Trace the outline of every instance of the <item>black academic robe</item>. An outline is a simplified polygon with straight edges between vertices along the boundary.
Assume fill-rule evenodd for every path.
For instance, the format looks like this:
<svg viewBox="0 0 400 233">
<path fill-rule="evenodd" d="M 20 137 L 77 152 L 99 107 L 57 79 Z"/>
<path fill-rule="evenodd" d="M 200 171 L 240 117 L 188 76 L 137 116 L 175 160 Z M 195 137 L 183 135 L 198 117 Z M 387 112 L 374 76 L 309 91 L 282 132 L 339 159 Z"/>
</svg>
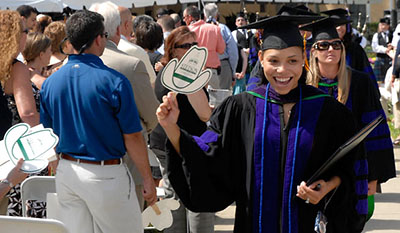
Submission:
<svg viewBox="0 0 400 233">
<path fill-rule="evenodd" d="M 365 140 L 365 147 L 368 159 L 369 168 L 368 169 L 368 180 L 378 180 L 379 183 L 383 183 L 396 176 L 394 157 L 393 146 L 391 141 L 390 132 L 386 119 L 378 125 Z M 367 74 L 353 70 L 352 69 L 351 78 L 351 82 L 348 100 L 345 105 L 352 111 L 357 125 L 357 129 L 360 129 L 380 115 L 385 116 L 385 114 L 382 108 L 379 97 L 375 90 L 373 81 L 367 78 Z M 337 80 L 332 84 L 328 85 L 322 80 L 319 85 L 319 88 L 324 92 L 337 98 Z"/>
<path fill-rule="evenodd" d="M 308 204 L 295 196 L 297 190 L 296 186 L 309 178 L 338 147 L 354 134 L 355 127 L 352 114 L 341 104 L 311 86 L 302 85 L 290 93 L 296 97 L 301 89 L 303 101 L 294 100 L 295 104 L 291 111 L 291 115 L 287 127 L 283 127 L 282 103 L 273 96 L 269 100 L 265 111 L 265 85 L 252 91 L 227 98 L 213 113 L 208 130 L 200 137 L 190 135 L 181 129 L 180 144 L 181 156 L 176 153 L 171 144 L 167 142 L 168 164 L 168 176 L 175 191 L 186 207 L 194 212 L 213 212 L 222 210 L 236 201 L 235 232 L 258 232 L 260 214 L 263 232 L 275 233 L 288 232 L 313 232 L 315 218 L 318 210 L 323 209 L 326 198 L 317 205 Z M 320 178 L 326 180 L 335 175 L 340 177 L 342 182 L 326 209 L 325 213 L 328 218 L 328 232 L 350 232 L 347 227 L 347 219 L 355 213 L 355 194 L 353 166 L 357 150 L 354 150 Z M 265 129 L 263 126 L 265 117 Z"/>
<path fill-rule="evenodd" d="M 368 76 L 372 81 L 377 90 L 378 90 L 378 87 L 377 80 L 367 56 L 363 48 L 357 43 L 353 41 L 345 48 L 346 50 L 346 64 L 352 68 L 358 71 L 363 72 L 368 74 Z M 378 92 L 380 95 L 379 90 Z"/>
<path fill-rule="evenodd" d="M 367 137 L 364 144 L 365 148 L 365 155 L 356 162 L 355 170 L 356 178 L 356 187 L 358 198 L 357 211 L 360 216 L 359 221 L 353 221 L 359 224 L 353 224 L 357 230 L 356 232 L 361 232 L 363 224 L 358 223 L 367 217 L 368 209 L 368 203 L 367 199 L 368 189 L 367 185 L 368 181 L 378 180 L 378 183 L 383 183 L 396 176 L 394 156 L 393 148 L 390 135 L 390 131 L 385 118 Z M 380 115 L 385 116 L 373 81 L 368 78 L 366 74 L 352 69 L 349 96 L 345 105 L 352 112 L 355 119 L 357 129 L 361 129 L 370 122 Z M 337 83 L 337 79 L 331 80 L 322 78 L 319 83 L 319 87 L 323 92 L 331 95 L 336 98 L 338 97 Z"/>
</svg>

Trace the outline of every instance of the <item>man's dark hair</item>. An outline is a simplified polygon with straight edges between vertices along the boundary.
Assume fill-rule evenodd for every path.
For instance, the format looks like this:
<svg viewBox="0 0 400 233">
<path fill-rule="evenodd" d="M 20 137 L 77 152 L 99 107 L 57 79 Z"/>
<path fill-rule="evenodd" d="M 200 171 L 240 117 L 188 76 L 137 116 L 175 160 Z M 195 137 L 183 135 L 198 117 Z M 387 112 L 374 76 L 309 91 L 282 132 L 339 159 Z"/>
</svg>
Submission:
<svg viewBox="0 0 400 233">
<path fill-rule="evenodd" d="M 104 32 L 104 26 L 103 22 L 104 20 L 103 16 L 95 12 L 84 10 L 78 11 L 68 18 L 66 22 L 66 29 L 67 37 L 70 42 L 75 50 L 79 51 L 80 53 L 91 46 L 96 37 Z"/>
<path fill-rule="evenodd" d="M 159 8 L 156 12 L 157 19 L 158 18 L 162 16 L 170 14 L 169 13 L 168 9 L 164 8 Z"/>
<path fill-rule="evenodd" d="M 165 31 L 172 31 L 175 27 L 175 22 L 172 17 L 168 15 L 163 15 L 165 16 L 161 16 L 157 21 L 157 23 L 159 23 Z"/>
<path fill-rule="evenodd" d="M 145 21 L 148 22 L 154 22 L 154 20 L 151 16 L 145 15 L 141 15 L 139 16 L 138 16 L 134 19 L 133 24 L 133 31 L 136 35 L 136 30 L 138 26 L 140 23 Z"/>
<path fill-rule="evenodd" d="M 194 21 L 198 21 L 200 18 L 201 13 L 200 12 L 196 6 L 190 6 L 186 8 L 186 11 L 187 15 L 191 16 L 196 20 Z"/>
<path fill-rule="evenodd" d="M 39 14 L 39 13 L 36 8 L 34 8 L 28 5 L 23 5 L 19 6 L 16 10 L 19 14 L 25 18 L 31 17 L 30 16 L 32 13 Z"/>
<path fill-rule="evenodd" d="M 145 49 L 152 51 L 158 48 L 162 45 L 163 41 L 163 34 L 161 26 L 157 23 L 153 21 L 141 21 L 137 27 L 135 32 L 136 44 L 140 46 Z"/>
</svg>

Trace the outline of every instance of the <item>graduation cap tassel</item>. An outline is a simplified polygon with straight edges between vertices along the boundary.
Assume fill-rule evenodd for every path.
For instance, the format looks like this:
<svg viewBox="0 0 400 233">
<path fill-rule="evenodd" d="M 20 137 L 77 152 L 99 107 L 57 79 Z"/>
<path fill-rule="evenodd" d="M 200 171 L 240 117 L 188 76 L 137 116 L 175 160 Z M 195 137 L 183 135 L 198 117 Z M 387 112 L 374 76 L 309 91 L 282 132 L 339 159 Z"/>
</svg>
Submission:
<svg viewBox="0 0 400 233">
<path fill-rule="evenodd" d="M 305 61 L 304 66 L 307 71 L 310 71 L 309 65 L 307 57 L 306 44 L 306 33 L 304 33 L 303 40 L 303 50 L 305 58 Z"/>
</svg>

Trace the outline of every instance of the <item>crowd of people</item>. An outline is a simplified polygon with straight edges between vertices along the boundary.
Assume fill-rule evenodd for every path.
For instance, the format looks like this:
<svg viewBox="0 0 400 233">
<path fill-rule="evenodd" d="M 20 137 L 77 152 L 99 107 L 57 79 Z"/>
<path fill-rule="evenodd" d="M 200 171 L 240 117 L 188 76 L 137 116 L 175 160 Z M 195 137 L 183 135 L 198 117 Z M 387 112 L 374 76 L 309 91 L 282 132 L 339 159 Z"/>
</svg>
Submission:
<svg viewBox="0 0 400 233">
<path fill-rule="evenodd" d="M 203 233 L 214 232 L 215 213 L 236 202 L 235 232 L 361 232 L 368 217 L 368 202 L 386 181 L 396 176 L 393 147 L 400 139 L 392 141 L 387 121 L 382 121 L 365 140 L 311 184 L 306 182 L 340 145 L 378 116 L 386 117 L 378 85 L 386 74 L 394 96 L 400 68 L 390 66 L 398 63 L 399 46 L 393 45 L 388 19 L 383 17 L 371 45 L 378 56 L 373 69 L 358 37 L 353 32 L 347 9 L 335 9 L 316 14 L 303 5 L 295 7 L 283 6 L 277 15 L 249 23 L 244 12 L 237 13 L 235 22 L 237 29 L 232 31 L 220 21 L 218 6 L 213 3 L 206 4 L 202 12 L 195 6 L 188 6 L 181 15 L 160 9 L 156 19 L 146 15 L 132 16 L 130 9 L 109 2 L 94 3 L 88 10 L 77 11 L 63 21 L 53 21 L 50 16 L 40 14 L 35 8 L 24 5 L 15 10 L 0 10 L 0 50 L 3 55 L 0 59 L 0 137 L 13 125 L 23 122 L 33 127 L 40 124 L 53 129 L 60 139 L 56 149 L 58 159 L 37 175 L 55 175 L 60 219 L 71 233 L 110 232 L 143 232 L 141 213 L 145 207 L 154 205 L 157 199 L 155 186 L 165 189 L 165 197 L 180 200 L 180 209 L 172 211 L 173 224 L 163 232 L 186 232 Z M 180 60 L 189 49 L 196 45 L 209 50 L 205 68 L 211 71 L 210 81 L 205 87 L 192 94 L 176 94 L 161 84 L 163 69 L 173 59 Z M 28 216 L 41 218 L 46 217 L 46 203 L 33 201 L 22 203 L 19 185 L 27 176 L 19 170 L 23 163 L 21 159 L 7 177 L 0 182 L 1 214 L 22 217 L 22 205 L 28 204 Z M 400 110 L 399 101 L 393 104 L 394 110 Z M 400 128 L 400 114 L 394 114 Z"/>
</svg>

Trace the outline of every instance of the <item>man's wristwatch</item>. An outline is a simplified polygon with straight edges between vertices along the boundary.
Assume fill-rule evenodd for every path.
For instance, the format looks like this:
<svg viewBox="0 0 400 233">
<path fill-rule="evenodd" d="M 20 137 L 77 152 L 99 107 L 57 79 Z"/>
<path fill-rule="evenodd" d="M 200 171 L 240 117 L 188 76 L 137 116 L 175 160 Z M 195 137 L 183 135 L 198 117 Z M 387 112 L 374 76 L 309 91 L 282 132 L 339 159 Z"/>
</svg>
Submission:
<svg viewBox="0 0 400 233">
<path fill-rule="evenodd" d="M 3 179 L 5 180 L 1 180 L 0 183 L 9 184 L 7 185 L 11 188 L 14 186 L 12 182 L 11 182 L 7 179 Z"/>
</svg>

